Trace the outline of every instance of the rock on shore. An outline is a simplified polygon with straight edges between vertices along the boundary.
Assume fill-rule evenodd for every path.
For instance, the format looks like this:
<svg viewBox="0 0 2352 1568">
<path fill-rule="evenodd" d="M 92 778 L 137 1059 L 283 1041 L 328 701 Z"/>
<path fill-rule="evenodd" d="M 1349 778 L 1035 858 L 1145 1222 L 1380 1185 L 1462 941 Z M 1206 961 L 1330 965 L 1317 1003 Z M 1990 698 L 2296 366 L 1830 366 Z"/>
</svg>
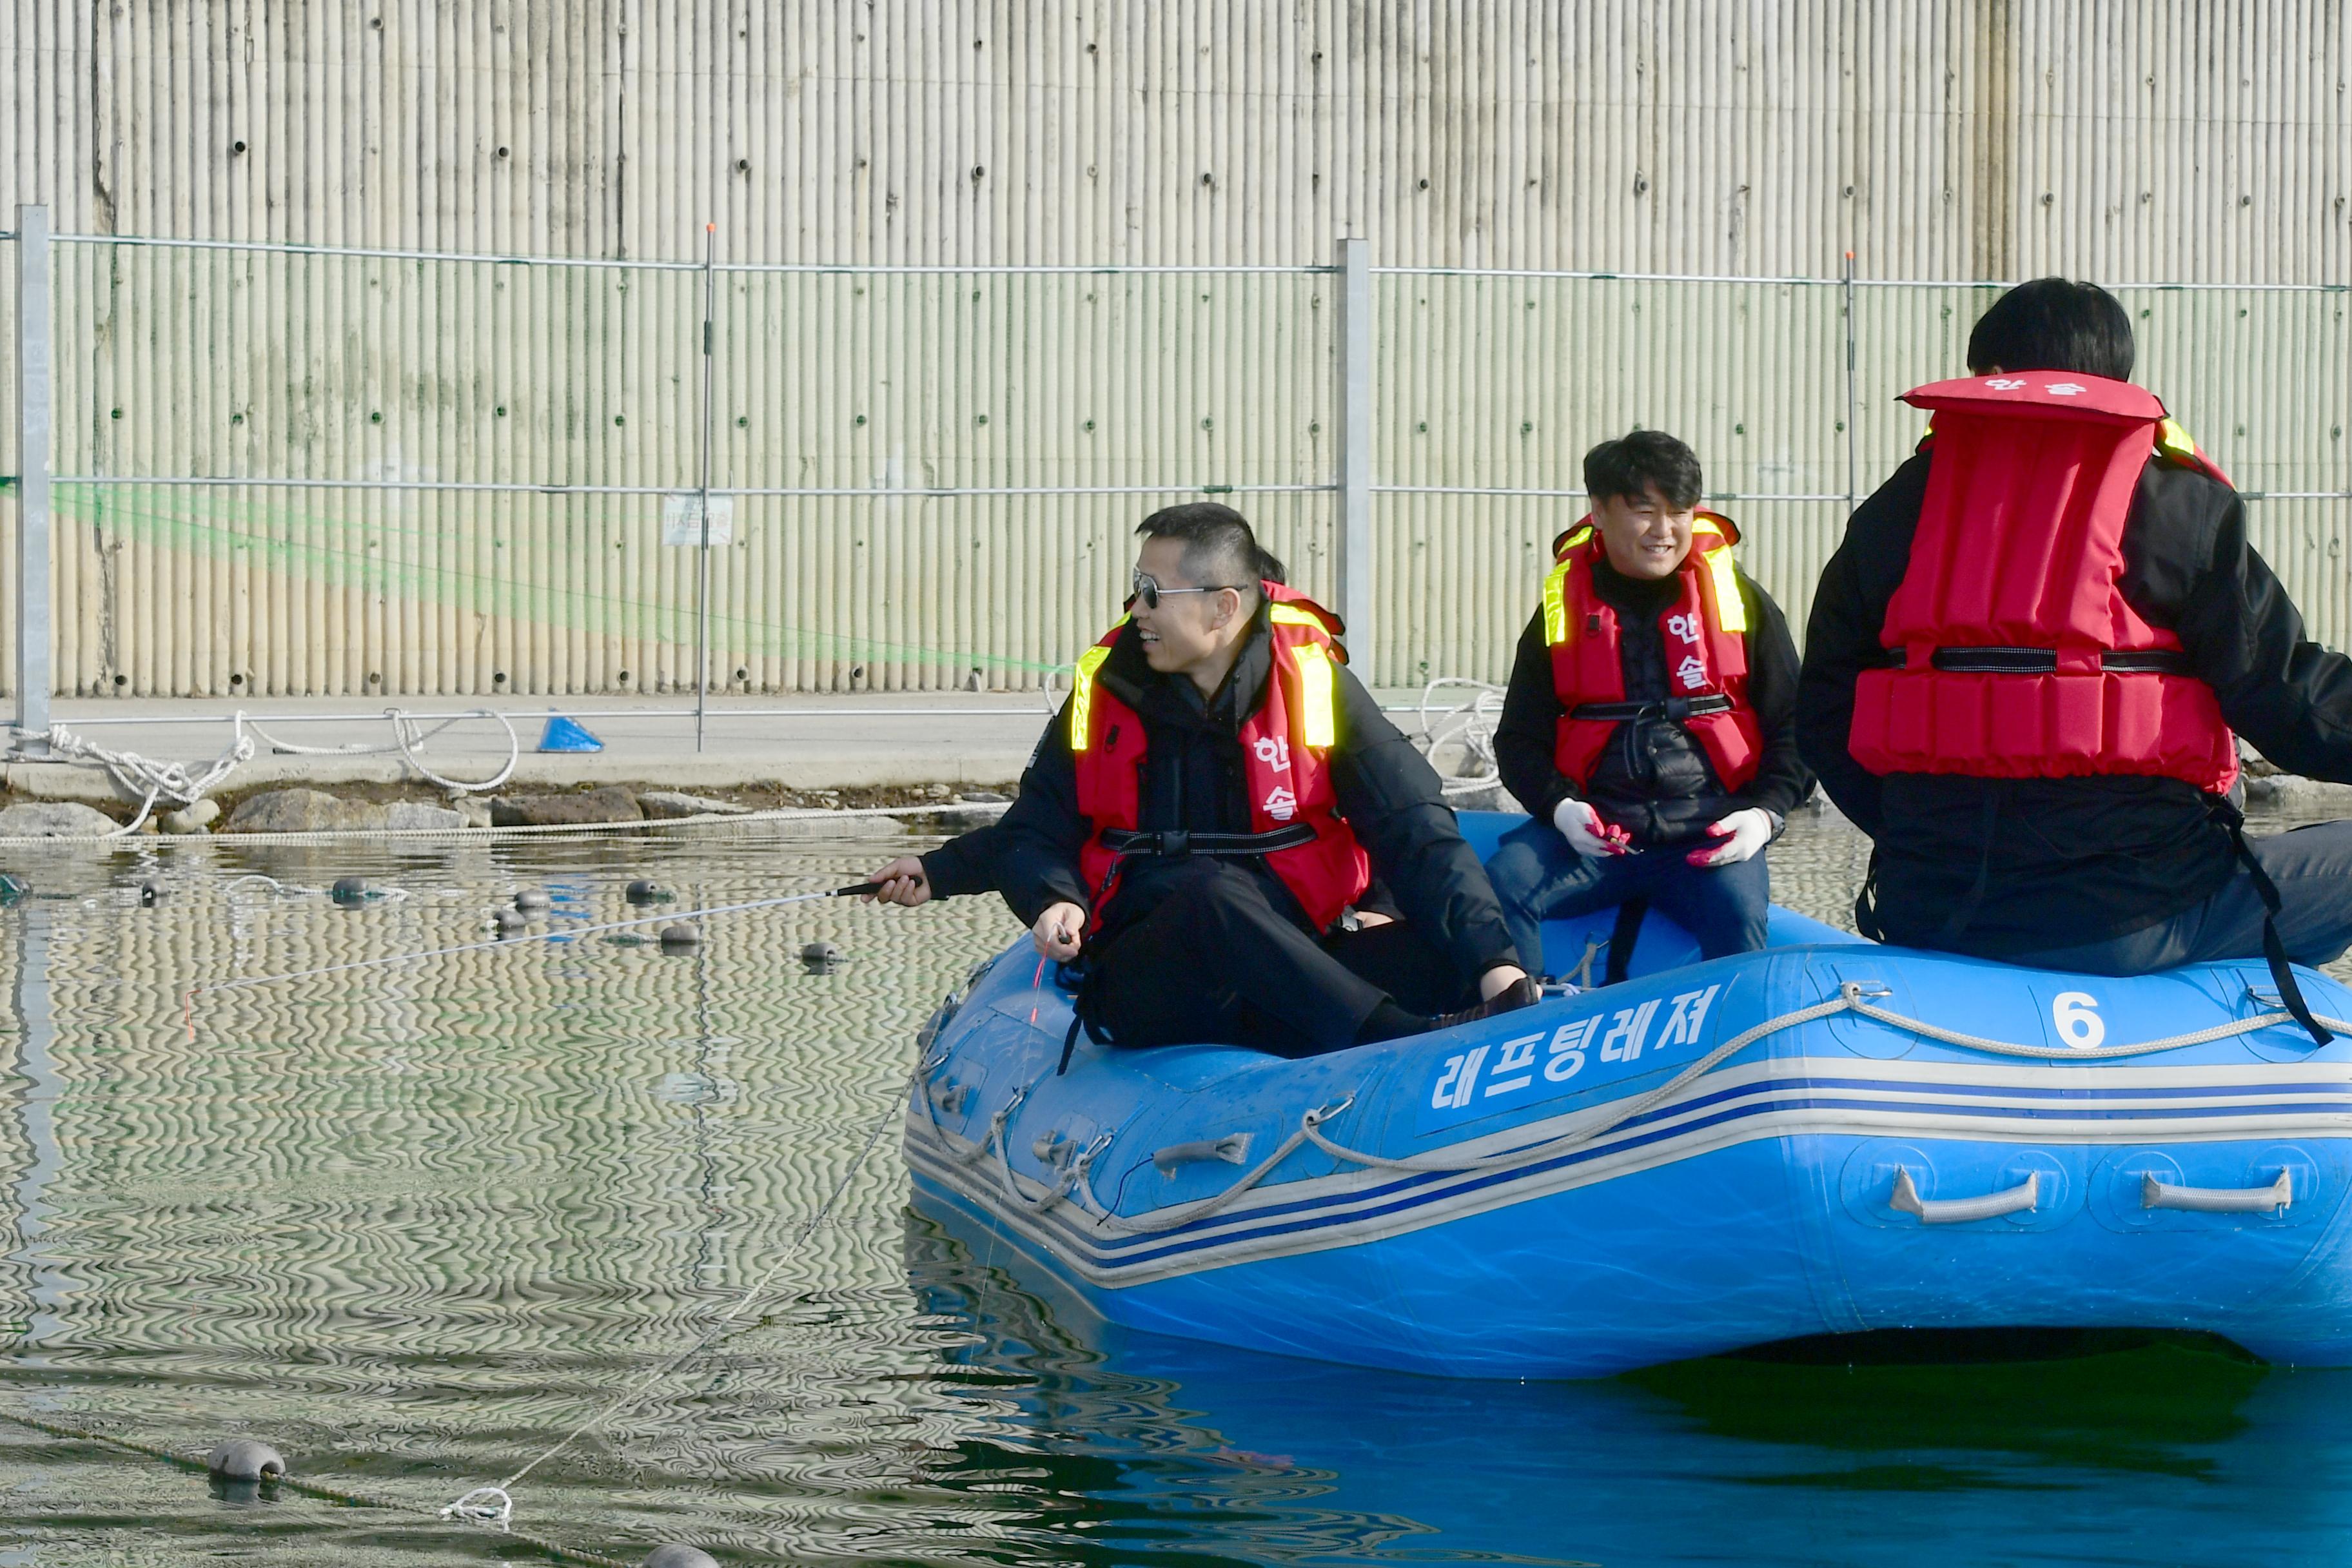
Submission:
<svg viewBox="0 0 2352 1568">
<path fill-rule="evenodd" d="M 578 826 L 641 819 L 646 816 L 635 793 L 618 786 L 606 786 L 569 794 L 500 797 L 491 800 L 491 822 L 494 826 Z"/>
<path fill-rule="evenodd" d="M 344 799 L 319 791 L 297 788 L 259 793 L 237 805 L 222 831 L 230 834 L 251 834 L 379 829 L 444 830 L 467 826 L 467 816 L 454 809 L 418 802 L 379 803 Z"/>
<path fill-rule="evenodd" d="M 730 801 L 668 790 L 646 791 L 636 797 L 644 816 L 649 819 L 675 819 L 705 815 L 747 815 L 751 808 Z"/>
<path fill-rule="evenodd" d="M 69 802 L 26 802 L 0 809 L 0 837 L 81 837 L 113 834 L 121 825 L 91 806 Z"/>
</svg>

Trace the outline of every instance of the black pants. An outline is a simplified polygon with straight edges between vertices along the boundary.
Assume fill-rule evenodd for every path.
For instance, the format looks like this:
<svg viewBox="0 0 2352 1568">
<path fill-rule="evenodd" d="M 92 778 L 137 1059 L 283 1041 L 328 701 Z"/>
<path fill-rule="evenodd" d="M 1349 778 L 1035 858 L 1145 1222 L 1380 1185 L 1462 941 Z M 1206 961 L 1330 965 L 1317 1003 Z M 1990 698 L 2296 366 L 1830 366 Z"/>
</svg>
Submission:
<svg viewBox="0 0 2352 1568">
<path fill-rule="evenodd" d="M 2242 865 L 2229 882 L 2205 900 L 2156 925 L 2100 942 L 2042 952 L 2012 961 L 2057 969 L 2115 975 L 2140 974 L 2191 963 L 2262 956 L 2262 925 L 2265 911 L 2248 872 Z M 2293 961 L 2308 965 L 2326 964 L 2352 945 L 2352 821 L 2338 821 L 2247 839 L 2248 848 L 2274 882 L 2282 900 L 2277 924 L 2284 946 Z"/>
<path fill-rule="evenodd" d="M 1423 1016 L 1451 1010 L 1475 1001 L 1475 982 L 1459 975 L 1448 956 L 1402 921 L 1328 935 L 1319 941 L 1276 906 L 1256 872 L 1231 861 L 1197 860 L 1155 909 L 1092 953 L 1080 1013 L 1122 1047 L 1209 1042 L 1241 1045 L 1286 1057 L 1303 1057 L 1347 1047 L 1383 999 Z"/>
</svg>

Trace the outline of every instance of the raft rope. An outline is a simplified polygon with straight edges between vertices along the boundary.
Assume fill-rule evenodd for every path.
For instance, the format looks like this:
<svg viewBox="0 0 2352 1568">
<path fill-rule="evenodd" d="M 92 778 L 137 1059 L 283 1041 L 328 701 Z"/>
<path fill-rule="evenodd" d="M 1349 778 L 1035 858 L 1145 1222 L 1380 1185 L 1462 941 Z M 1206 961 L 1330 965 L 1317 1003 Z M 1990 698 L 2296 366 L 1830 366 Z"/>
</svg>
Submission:
<svg viewBox="0 0 2352 1568">
<path fill-rule="evenodd" d="M 984 1139 L 964 1156 L 967 1161 L 994 1152 L 1008 1195 L 1034 1215 L 1074 1197 L 1097 1230 L 1121 1235 L 1147 1235 L 1176 1230 L 1213 1216 L 1258 1185 L 1296 1150 L 1307 1143 L 1333 1158 L 1370 1169 L 1446 1174 L 1513 1169 L 1552 1160 L 1593 1142 L 1658 1107 L 1761 1038 L 1784 1030 L 1849 1011 L 1887 1026 L 1967 1049 L 2021 1058 L 2054 1061 L 2110 1059 L 2162 1053 L 2295 1022 L 2284 1008 L 2148 1041 L 2085 1048 L 2007 1042 L 1953 1030 L 1877 1005 L 1866 998 L 1889 994 L 1885 987 L 1844 981 L 1834 997 L 1767 1019 L 1738 1033 L 1654 1089 L 1587 1110 L 1560 1132 L 1534 1143 L 1486 1155 L 1389 1155 L 1354 1149 L 1327 1137 L 1320 1128 L 1353 1106 L 1355 1096 L 1305 1110 L 1297 1126 L 1276 1150 L 1222 1192 L 1192 1203 L 1132 1217 L 1116 1214 L 1094 1194 L 1087 1175 L 1094 1160 L 1111 1140 L 1106 1133 L 1063 1163 L 1058 1180 L 1043 1199 L 1030 1200 L 1018 1194 L 1005 1141 L 1011 1116 L 1033 1086 L 1023 1086 L 995 1116 Z M 2352 1035 L 2352 1022 L 2321 1016 L 2322 1024 Z"/>
</svg>

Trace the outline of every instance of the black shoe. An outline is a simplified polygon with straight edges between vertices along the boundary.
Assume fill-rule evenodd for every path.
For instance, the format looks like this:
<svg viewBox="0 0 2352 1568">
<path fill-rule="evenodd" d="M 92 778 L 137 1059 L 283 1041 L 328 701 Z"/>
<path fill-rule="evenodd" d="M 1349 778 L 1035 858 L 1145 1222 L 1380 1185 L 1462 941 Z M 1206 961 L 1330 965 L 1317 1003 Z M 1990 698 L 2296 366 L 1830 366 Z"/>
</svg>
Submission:
<svg viewBox="0 0 2352 1568">
<path fill-rule="evenodd" d="M 1542 997 L 1535 980 L 1522 975 L 1494 996 L 1469 1008 L 1435 1016 L 1431 1023 L 1433 1032 L 1482 1020 L 1536 1005 Z"/>
</svg>

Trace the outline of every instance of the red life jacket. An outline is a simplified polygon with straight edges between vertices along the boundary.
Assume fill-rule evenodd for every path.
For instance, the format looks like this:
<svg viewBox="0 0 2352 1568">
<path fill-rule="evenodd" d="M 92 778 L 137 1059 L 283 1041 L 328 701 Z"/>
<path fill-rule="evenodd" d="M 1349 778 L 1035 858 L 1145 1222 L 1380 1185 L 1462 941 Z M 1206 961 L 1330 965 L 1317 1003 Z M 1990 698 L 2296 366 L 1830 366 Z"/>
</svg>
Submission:
<svg viewBox="0 0 2352 1568">
<path fill-rule="evenodd" d="M 2122 537 L 2141 468 L 2155 455 L 2228 481 L 2143 387 L 2073 373 L 2028 372 L 1937 383 L 1904 394 L 1906 402 L 1934 411 L 1933 464 L 1905 577 L 1889 604 L 1881 635 L 1893 668 L 1863 671 L 1857 681 L 1849 750 L 1870 771 L 2010 778 L 2135 775 L 2174 776 L 2213 795 L 2225 792 L 2238 774 L 2237 747 L 2210 687 L 2189 672 L 2178 637 L 2138 616 L 2121 595 Z"/>
<path fill-rule="evenodd" d="M 1208 840 L 1221 847 L 1202 853 L 1260 853 L 1318 931 L 1328 930 L 1370 884 L 1369 858 L 1338 810 L 1328 755 L 1336 741 L 1336 665 L 1347 659 L 1334 635 L 1342 628 L 1337 617 L 1286 585 L 1264 582 L 1273 659 L 1263 700 L 1239 731 L 1253 831 L 1248 840 L 1228 844 L 1229 836 L 1158 834 L 1152 847 L 1125 842 L 1139 831 L 1140 780 L 1149 743 L 1144 725 L 1134 710 L 1101 685 L 1097 674 L 1127 624 L 1123 619 L 1078 659 L 1068 714 L 1080 811 L 1088 820 L 1088 836 L 1079 853 L 1082 877 L 1094 893 L 1091 930 L 1097 929 L 1116 892 L 1123 858 L 1133 853 L 1186 853 L 1195 842 Z"/>
<path fill-rule="evenodd" d="M 1667 705 L 1629 703 L 1625 696 L 1618 614 L 1593 588 L 1593 564 L 1605 557 L 1605 545 L 1589 517 L 1564 535 L 1544 587 L 1545 627 L 1561 713 L 1556 731 L 1555 761 L 1560 773 L 1582 788 L 1590 784 L 1592 769 L 1620 724 L 1655 709 L 1682 723 L 1706 753 L 1727 794 L 1738 791 L 1755 776 L 1761 755 L 1760 729 L 1745 698 L 1748 671 L 1745 607 L 1733 573 L 1732 550 L 1739 533 L 1729 519 L 1702 510 L 1694 521 L 1692 548 L 1677 571 L 1680 595 L 1659 618 L 1671 697 Z"/>
</svg>

